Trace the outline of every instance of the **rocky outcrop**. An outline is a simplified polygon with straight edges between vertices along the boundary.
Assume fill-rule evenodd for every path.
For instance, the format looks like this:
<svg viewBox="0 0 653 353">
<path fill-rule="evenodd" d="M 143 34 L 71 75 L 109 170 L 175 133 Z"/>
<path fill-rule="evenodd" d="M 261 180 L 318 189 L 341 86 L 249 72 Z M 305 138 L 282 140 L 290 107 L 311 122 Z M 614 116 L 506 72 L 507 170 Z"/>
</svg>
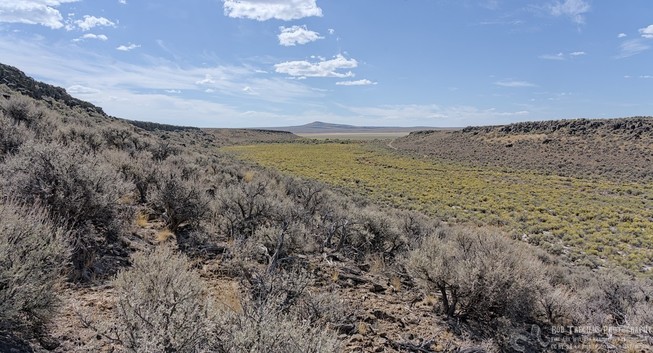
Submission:
<svg viewBox="0 0 653 353">
<path fill-rule="evenodd" d="M 65 89 L 37 81 L 28 76 L 23 72 L 16 68 L 5 64 L 0 64 L 0 84 L 3 84 L 16 91 L 36 99 L 43 99 L 50 98 L 59 101 L 72 108 L 79 107 L 89 112 L 93 112 L 107 116 L 102 109 L 90 103 L 73 97 L 67 93 Z"/>
</svg>

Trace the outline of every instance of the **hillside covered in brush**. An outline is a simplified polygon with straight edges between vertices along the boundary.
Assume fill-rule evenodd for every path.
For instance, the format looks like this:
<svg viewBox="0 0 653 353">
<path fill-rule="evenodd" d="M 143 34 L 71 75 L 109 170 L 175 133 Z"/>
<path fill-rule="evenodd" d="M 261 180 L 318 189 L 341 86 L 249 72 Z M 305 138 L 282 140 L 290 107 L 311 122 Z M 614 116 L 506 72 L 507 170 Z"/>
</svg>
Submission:
<svg viewBox="0 0 653 353">
<path fill-rule="evenodd" d="M 499 229 L 481 224 L 450 224 L 416 211 L 377 203 L 353 191 L 290 175 L 242 161 L 218 147 L 270 140 L 272 135 L 294 140 L 293 135 L 263 131 L 215 131 L 123 120 L 105 115 L 102 110 L 68 96 L 64 90 L 34 81 L 15 69 L 3 66 L 0 102 L 0 352 L 248 352 L 252 353 L 347 352 L 533 352 L 596 351 L 645 352 L 651 344 L 651 334 L 633 334 L 629 328 L 653 326 L 650 280 L 613 266 L 588 267 L 574 264 L 521 241 L 513 240 Z M 615 331 L 580 332 L 559 327 L 613 327 Z"/>
<path fill-rule="evenodd" d="M 591 177 L 602 176 L 615 180 L 630 181 L 652 180 L 653 176 L 652 162 L 653 158 L 653 117 L 633 117 L 629 118 L 595 120 L 585 119 L 518 123 L 502 126 L 470 127 L 455 131 L 425 131 L 415 132 L 392 143 L 396 148 L 421 156 L 425 155 L 436 158 L 478 165 L 524 169 L 567 176 Z"/>
</svg>

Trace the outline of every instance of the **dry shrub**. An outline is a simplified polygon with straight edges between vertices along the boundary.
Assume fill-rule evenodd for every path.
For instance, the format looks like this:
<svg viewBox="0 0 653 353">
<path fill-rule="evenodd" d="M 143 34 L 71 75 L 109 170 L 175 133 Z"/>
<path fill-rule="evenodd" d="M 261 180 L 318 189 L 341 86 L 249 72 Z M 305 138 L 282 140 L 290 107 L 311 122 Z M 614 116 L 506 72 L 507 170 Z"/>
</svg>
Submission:
<svg viewBox="0 0 653 353">
<path fill-rule="evenodd" d="M 653 303 L 650 303 L 649 296 L 652 288 L 643 280 L 634 277 L 617 268 L 610 268 L 597 271 L 580 273 L 574 278 L 574 286 L 583 303 L 577 309 L 580 316 L 587 324 L 600 325 L 632 325 L 636 323 L 643 323 L 647 325 L 652 322 Z"/>
<path fill-rule="evenodd" d="M 13 122 L 0 111 L 0 161 L 3 160 L 6 155 L 11 155 L 17 153 L 20 146 L 24 144 L 26 141 L 34 138 L 33 133 L 23 126 Z"/>
<path fill-rule="evenodd" d="M 312 280 L 305 271 L 277 271 L 249 274 L 248 293 L 242 304 L 242 311 L 230 313 L 223 318 L 217 348 L 218 352 L 290 353 L 311 352 L 340 352 L 339 343 L 334 333 L 325 329 L 325 323 L 344 318 L 343 304 L 334 297 L 335 302 L 320 296 L 312 296 L 307 289 Z"/>
<path fill-rule="evenodd" d="M 101 151 L 104 146 L 105 142 L 102 136 L 95 129 L 90 127 L 67 126 L 57 132 L 56 140 L 65 145 L 78 144 L 84 146 L 93 153 L 97 153 Z"/>
<path fill-rule="evenodd" d="M 119 273 L 113 283 L 118 293 L 118 302 L 116 308 L 116 320 L 113 331 L 117 339 L 130 352 L 194 352 L 207 351 L 210 344 L 216 315 L 206 286 L 197 273 L 193 272 L 187 259 L 177 254 L 169 246 L 161 246 L 149 253 L 138 253 L 133 256 L 133 266 L 128 270 Z"/>
<path fill-rule="evenodd" d="M 61 278 L 68 254 L 68 248 L 65 243 L 66 235 L 65 231 L 55 226 L 43 208 L 35 206 L 29 208 L 19 205 L 12 201 L 0 201 L 0 330 L 29 331 L 40 331 L 43 325 L 48 323 L 56 313 L 58 301 L 55 287 Z"/>
<path fill-rule="evenodd" d="M 273 218 L 273 206 L 274 200 L 267 182 L 263 180 L 257 180 L 247 183 L 243 182 L 229 186 L 225 189 L 221 190 L 217 197 L 218 199 L 214 206 L 215 211 L 223 221 L 223 230 L 232 238 L 248 238 L 252 236 L 258 228 L 264 225 Z"/>
<path fill-rule="evenodd" d="M 266 308 L 245 307 L 242 314 L 232 314 L 224 325 L 226 331 L 221 336 L 216 351 L 223 353 L 238 353 L 242 352 L 257 353 L 329 353 L 340 352 L 340 345 L 334 334 L 320 327 L 284 315 L 280 315 Z"/>
<path fill-rule="evenodd" d="M 160 142 L 154 145 L 150 148 L 152 159 L 156 161 L 162 161 L 166 160 L 170 156 L 178 155 L 182 152 L 178 147 L 174 146 L 169 143 L 164 141 L 160 141 Z"/>
<path fill-rule="evenodd" d="M 350 237 L 350 246 L 359 252 L 364 254 L 371 253 L 381 254 L 387 258 L 393 258 L 400 252 L 405 249 L 406 239 L 399 229 L 399 224 L 397 220 L 393 215 L 373 207 L 368 207 L 364 208 L 356 215 L 355 222 Z"/>
<path fill-rule="evenodd" d="M 341 316 L 336 305 L 321 297 L 314 297 L 313 305 L 325 304 L 319 311 L 313 312 L 306 308 L 308 278 L 305 272 L 273 272 L 251 275 L 247 295 L 235 306 L 215 307 L 213 299 L 207 293 L 207 288 L 198 275 L 191 270 L 188 260 L 164 245 L 150 253 L 140 253 L 133 256 L 133 268 L 120 273 L 114 282 L 118 295 L 115 322 L 103 332 L 115 341 L 120 343 L 125 350 L 133 352 L 259 352 L 264 353 L 335 352 L 339 351 L 339 345 L 334 333 L 324 329 L 325 320 Z"/>
<path fill-rule="evenodd" d="M 440 223 L 437 219 L 430 218 L 423 214 L 415 211 L 401 211 L 397 214 L 400 231 L 406 236 L 407 246 L 411 249 L 416 248 L 422 240 L 427 236 L 435 233 Z"/>
<path fill-rule="evenodd" d="M 466 228 L 448 228 L 443 232 L 426 237 L 419 248 L 409 253 L 408 264 L 409 271 L 427 290 L 439 292 L 442 298 L 442 310 L 449 316 L 472 319 L 477 322 L 491 322 L 494 318 L 504 317 L 514 319 L 519 323 L 537 316 L 536 303 L 540 296 L 543 279 L 542 264 L 523 248 L 500 235 L 484 229 Z"/>
<path fill-rule="evenodd" d="M 209 205 L 210 201 L 206 193 L 195 179 L 188 179 L 184 178 L 177 172 L 163 170 L 164 174 L 159 176 L 158 188 L 153 194 L 152 201 L 157 209 L 162 210 L 166 226 L 172 232 L 177 233 L 182 225 L 188 226 L 192 229 L 197 228 L 200 222 L 208 215 L 210 210 Z"/>
<path fill-rule="evenodd" d="M 57 144 L 28 144 L 23 147 L 18 154 L 7 159 L 4 167 L 1 172 L 3 177 L 0 183 L 6 194 L 13 195 L 31 205 L 41 204 L 48 210 L 51 218 L 71 230 L 73 250 L 72 259 L 74 278 L 90 279 L 95 271 L 94 264 L 96 254 L 106 242 L 116 242 L 126 221 L 130 218 L 130 209 L 120 204 L 118 199 L 126 193 L 126 188 L 117 173 L 99 159 L 87 155 L 83 149 L 76 146 L 64 146 Z"/>
<path fill-rule="evenodd" d="M 318 182 L 303 180 L 292 178 L 287 178 L 285 185 L 286 193 L 293 201 L 301 206 L 304 212 L 305 219 L 309 219 L 316 214 L 323 206 L 326 201 L 327 203 L 327 196 L 325 192 L 326 187 Z"/>
<path fill-rule="evenodd" d="M 44 112 L 36 107 L 33 99 L 21 95 L 11 96 L 11 98 L 3 103 L 3 109 L 8 117 L 18 123 L 23 124 L 29 128 L 44 116 Z"/>
<path fill-rule="evenodd" d="M 115 165 L 122 175 L 125 181 L 131 182 L 134 186 L 138 194 L 139 202 L 142 204 L 148 203 L 151 191 L 157 186 L 159 172 L 158 167 L 152 159 L 152 155 L 147 151 L 136 152 L 129 154 L 127 152 L 115 151 L 105 151 L 104 153 L 112 164 Z"/>
<path fill-rule="evenodd" d="M 52 113 L 38 105 L 35 100 L 25 96 L 19 95 L 14 95 L 8 100 L 0 101 L 0 111 L 4 111 L 4 115 L 11 120 L 15 124 L 24 127 L 32 132 L 38 138 L 50 141 L 52 137 L 52 133 L 59 128 L 60 119 L 52 115 Z"/>
</svg>

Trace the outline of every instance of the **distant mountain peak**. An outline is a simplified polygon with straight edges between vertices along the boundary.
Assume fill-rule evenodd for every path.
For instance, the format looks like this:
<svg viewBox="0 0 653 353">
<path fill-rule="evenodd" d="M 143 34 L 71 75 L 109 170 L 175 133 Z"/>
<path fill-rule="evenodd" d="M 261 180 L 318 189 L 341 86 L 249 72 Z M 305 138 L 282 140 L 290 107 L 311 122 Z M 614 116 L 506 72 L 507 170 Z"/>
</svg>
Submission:
<svg viewBox="0 0 653 353">
<path fill-rule="evenodd" d="M 320 121 L 316 121 L 303 125 L 302 124 L 301 127 L 308 128 L 331 129 L 343 129 L 354 128 L 354 126 L 345 124 L 340 124 L 330 123 Z"/>
</svg>

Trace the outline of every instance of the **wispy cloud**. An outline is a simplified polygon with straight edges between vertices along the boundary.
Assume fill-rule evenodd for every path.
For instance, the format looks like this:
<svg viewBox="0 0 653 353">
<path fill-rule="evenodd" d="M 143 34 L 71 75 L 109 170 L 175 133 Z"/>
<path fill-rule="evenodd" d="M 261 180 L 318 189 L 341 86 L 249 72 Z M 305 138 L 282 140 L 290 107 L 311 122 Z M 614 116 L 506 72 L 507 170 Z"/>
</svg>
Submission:
<svg viewBox="0 0 653 353">
<path fill-rule="evenodd" d="M 647 27 L 639 29 L 639 32 L 643 38 L 652 39 L 653 39 L 653 25 L 650 25 Z"/>
<path fill-rule="evenodd" d="M 617 36 L 617 38 L 623 38 L 627 37 L 627 34 L 625 33 L 619 33 Z"/>
<path fill-rule="evenodd" d="M 523 20 L 517 19 L 511 20 L 500 19 L 496 20 L 489 20 L 481 21 L 479 24 L 483 26 L 497 25 L 504 26 L 510 25 L 513 26 L 521 25 L 525 23 Z"/>
<path fill-rule="evenodd" d="M 85 15 L 82 20 L 76 20 L 75 23 L 78 27 L 84 31 L 87 31 L 95 27 L 101 26 L 108 27 L 115 27 L 116 24 L 112 21 L 106 18 L 102 17 L 97 17 L 93 16 Z"/>
<path fill-rule="evenodd" d="M 64 28 L 63 17 L 58 9 L 61 4 L 76 2 L 80 0 L 4 0 L 0 2 L 0 22 L 11 23 L 22 23 L 27 24 L 40 25 L 54 29 Z"/>
<path fill-rule="evenodd" d="M 537 85 L 530 82 L 525 81 L 513 80 L 500 80 L 502 81 L 498 81 L 494 82 L 495 85 L 503 87 L 516 88 L 520 88 L 537 87 Z"/>
<path fill-rule="evenodd" d="M 556 54 L 548 54 L 540 55 L 539 57 L 540 59 L 549 60 L 562 61 L 566 60 L 570 58 L 576 58 L 578 57 L 587 55 L 587 53 L 583 51 L 575 51 L 567 54 L 560 52 Z"/>
<path fill-rule="evenodd" d="M 408 105 L 385 105 L 373 107 L 354 107 L 348 106 L 344 108 L 359 116 L 357 117 L 367 120 L 379 125 L 416 125 L 439 126 L 457 126 L 476 125 L 486 124 L 490 120 L 495 121 L 502 120 L 507 121 L 511 121 L 523 119 L 529 116 L 530 112 L 526 110 L 510 111 L 501 111 L 494 108 L 488 108 L 484 109 L 476 107 L 463 105 L 457 106 L 442 106 L 433 104 L 420 105 L 416 104 Z"/>
<path fill-rule="evenodd" d="M 277 73 L 283 73 L 295 77 L 336 77 L 341 78 L 354 76 L 353 72 L 349 71 L 345 72 L 341 72 L 341 70 L 352 69 L 358 67 L 358 62 L 354 59 L 346 59 L 343 55 L 339 54 L 330 60 L 320 60 L 319 62 L 299 61 L 290 61 L 277 64 L 274 66 Z"/>
<path fill-rule="evenodd" d="M 645 42 L 645 40 L 639 38 L 637 39 L 633 39 L 624 41 L 620 46 L 620 53 L 615 57 L 620 58 L 625 58 L 633 56 L 650 49 L 650 45 Z"/>
<path fill-rule="evenodd" d="M 566 59 L 564 53 L 561 52 L 557 54 L 546 54 L 539 56 L 540 59 L 549 60 L 556 60 L 561 61 Z"/>
<path fill-rule="evenodd" d="M 251 66 L 225 65 L 181 67 L 177 64 L 159 58 L 150 64 L 135 64 L 112 59 L 77 46 L 58 47 L 46 42 L 18 40 L 0 36 L 0 50 L 4 64 L 19 65 L 23 71 L 46 82 L 71 89 L 75 96 L 101 106 L 111 115 L 130 119 L 149 120 L 178 124 L 201 126 L 265 126 L 264 122 L 274 119 L 288 119 L 292 117 L 278 113 L 282 104 L 286 108 L 289 102 L 302 102 L 302 106 L 310 106 L 310 99 L 320 100 L 325 94 L 297 81 L 290 81 L 281 77 L 270 78 Z M 47 57 L 50 65 L 43 65 L 42 57 Z M 212 78 L 201 85 L 197 83 L 208 77 Z M 316 121 L 323 111 L 312 116 Z"/>
<path fill-rule="evenodd" d="M 574 22 L 578 24 L 585 24 L 585 14 L 590 11 L 591 7 L 589 3 L 583 0 L 564 0 L 563 2 L 557 1 L 549 5 L 549 10 L 550 14 L 557 17 L 562 16 L 568 17 Z"/>
<path fill-rule="evenodd" d="M 73 95 L 82 95 L 97 94 L 101 93 L 101 91 L 97 89 L 80 85 L 72 85 L 66 89 L 68 93 L 72 94 Z"/>
<path fill-rule="evenodd" d="M 127 45 L 121 45 L 116 48 L 116 50 L 121 51 L 130 51 L 141 47 L 141 45 L 131 43 Z"/>
<path fill-rule="evenodd" d="M 317 5 L 315 0 L 286 0 L 282 1 L 278 0 L 224 0 L 224 12 L 226 16 L 234 18 L 243 18 L 264 21 L 274 19 L 289 21 L 313 16 L 322 17 L 322 11 Z"/>
<path fill-rule="evenodd" d="M 86 39 L 91 39 L 103 41 L 107 41 L 108 39 L 109 38 L 105 35 L 103 34 L 95 35 L 97 34 L 87 33 L 80 37 L 72 40 L 75 42 L 77 42 L 82 41 Z"/>
<path fill-rule="evenodd" d="M 318 32 L 308 30 L 306 26 L 298 26 L 296 25 L 291 27 L 280 27 L 281 32 L 278 36 L 279 44 L 283 46 L 294 46 L 298 44 L 303 45 L 320 39 L 324 39 L 324 37 L 320 36 Z"/>
<path fill-rule="evenodd" d="M 347 86 L 359 86 L 372 85 L 376 85 L 377 83 L 378 82 L 374 82 L 367 79 L 360 79 L 362 80 L 348 81 L 342 81 L 336 82 L 336 85 Z"/>
<path fill-rule="evenodd" d="M 499 0 L 485 0 L 480 3 L 480 6 L 487 9 L 493 10 L 497 10 L 500 6 Z"/>
</svg>

